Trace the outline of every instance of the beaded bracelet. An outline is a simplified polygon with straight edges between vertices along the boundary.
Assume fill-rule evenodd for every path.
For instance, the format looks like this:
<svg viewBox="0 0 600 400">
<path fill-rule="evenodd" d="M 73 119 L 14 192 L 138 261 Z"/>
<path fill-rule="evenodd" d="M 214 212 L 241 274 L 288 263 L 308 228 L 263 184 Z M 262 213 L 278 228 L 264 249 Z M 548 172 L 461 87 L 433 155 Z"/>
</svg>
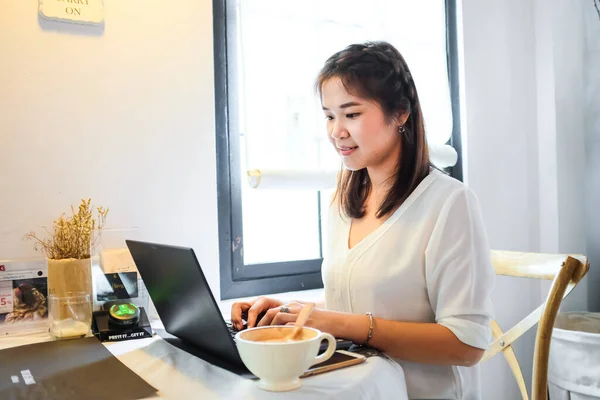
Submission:
<svg viewBox="0 0 600 400">
<path fill-rule="evenodd" d="M 370 320 L 370 324 L 368 333 L 367 338 L 363 344 L 363 346 L 367 346 L 368 344 L 368 343 L 372 337 L 372 333 L 374 325 L 374 320 L 371 312 L 366 312 L 367 317 L 368 316 Z"/>
</svg>

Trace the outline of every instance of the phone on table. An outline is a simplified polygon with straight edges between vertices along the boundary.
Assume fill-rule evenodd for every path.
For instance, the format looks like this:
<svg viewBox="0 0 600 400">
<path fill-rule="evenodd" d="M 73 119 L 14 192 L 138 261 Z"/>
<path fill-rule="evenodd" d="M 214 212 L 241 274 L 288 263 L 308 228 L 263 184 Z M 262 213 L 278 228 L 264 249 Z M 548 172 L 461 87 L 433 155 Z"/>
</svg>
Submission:
<svg viewBox="0 0 600 400">
<path fill-rule="evenodd" d="M 327 360 L 321 363 L 314 365 L 310 368 L 301 376 L 302 378 L 347 367 L 365 362 L 367 358 L 363 355 L 345 350 L 336 350 L 332 356 Z"/>
<path fill-rule="evenodd" d="M 336 339 L 336 350 L 347 350 L 351 347 L 353 346 L 353 342 L 345 339 L 337 338 Z M 325 340 L 324 339 L 320 345 L 319 351 L 319 355 L 323 353 L 327 350 L 329 343 Z"/>
</svg>

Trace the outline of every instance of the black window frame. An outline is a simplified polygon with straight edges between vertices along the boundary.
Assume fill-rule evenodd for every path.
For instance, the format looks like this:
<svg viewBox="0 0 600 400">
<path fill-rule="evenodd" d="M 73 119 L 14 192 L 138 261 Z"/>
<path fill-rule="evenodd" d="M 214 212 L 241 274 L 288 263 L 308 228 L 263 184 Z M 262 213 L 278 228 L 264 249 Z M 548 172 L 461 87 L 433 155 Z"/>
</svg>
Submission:
<svg viewBox="0 0 600 400">
<path fill-rule="evenodd" d="M 228 31 L 227 18 L 227 0 L 213 0 L 214 81 L 217 176 L 218 232 L 219 241 L 220 291 L 222 300 L 259 295 L 322 288 L 321 270 L 322 258 L 307 260 L 245 265 L 243 261 L 243 238 L 241 184 L 245 184 L 239 174 L 240 166 L 239 137 L 230 134 L 229 121 L 235 111 L 229 107 L 229 85 L 235 85 L 234 76 L 228 69 L 228 53 L 232 51 L 228 46 L 228 36 L 235 33 Z M 459 180 L 463 180 L 459 90 L 457 12 L 456 0 L 446 0 L 447 58 L 453 121 L 452 135 L 449 143 L 458 151 L 458 163 L 449 170 L 450 174 Z M 320 193 L 317 193 L 316 199 L 320 207 Z M 319 206 L 319 220 L 321 211 Z"/>
</svg>

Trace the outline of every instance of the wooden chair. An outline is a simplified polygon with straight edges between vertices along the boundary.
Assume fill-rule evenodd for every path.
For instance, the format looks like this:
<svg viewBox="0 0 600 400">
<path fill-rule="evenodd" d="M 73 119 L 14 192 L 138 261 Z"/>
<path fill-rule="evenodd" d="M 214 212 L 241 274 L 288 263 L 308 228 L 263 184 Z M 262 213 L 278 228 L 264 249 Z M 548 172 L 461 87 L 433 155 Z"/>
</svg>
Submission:
<svg viewBox="0 0 600 400">
<path fill-rule="evenodd" d="M 480 362 L 484 362 L 499 353 L 503 353 L 517 381 L 523 399 L 529 400 L 520 366 L 511 345 L 516 340 L 539 321 L 535 344 L 533 368 L 532 389 L 532 400 L 547 400 L 547 384 L 549 353 L 552 330 L 562 299 L 568 295 L 589 270 L 589 264 L 586 256 L 574 255 L 547 254 L 498 251 L 492 251 L 492 261 L 497 275 L 548 280 L 553 280 L 549 294 L 545 302 L 535 310 L 506 332 L 502 331 L 496 321 L 491 321 L 491 326 L 494 340 Z"/>
</svg>

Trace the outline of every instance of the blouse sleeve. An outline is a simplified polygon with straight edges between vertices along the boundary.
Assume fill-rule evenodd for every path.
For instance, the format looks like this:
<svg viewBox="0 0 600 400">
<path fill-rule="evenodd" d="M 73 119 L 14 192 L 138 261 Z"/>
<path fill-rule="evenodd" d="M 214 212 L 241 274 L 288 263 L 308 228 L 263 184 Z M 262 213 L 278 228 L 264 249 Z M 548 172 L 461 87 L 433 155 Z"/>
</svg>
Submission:
<svg viewBox="0 0 600 400">
<path fill-rule="evenodd" d="M 471 346 L 487 350 L 491 337 L 490 320 L 492 316 L 491 292 L 494 285 L 495 274 L 491 261 L 490 249 L 477 198 L 469 188 L 465 187 L 450 196 L 443 207 L 434 228 L 425 252 L 426 268 L 426 278 L 429 300 L 436 317 L 436 322 L 449 328 L 460 341 Z"/>
</svg>

